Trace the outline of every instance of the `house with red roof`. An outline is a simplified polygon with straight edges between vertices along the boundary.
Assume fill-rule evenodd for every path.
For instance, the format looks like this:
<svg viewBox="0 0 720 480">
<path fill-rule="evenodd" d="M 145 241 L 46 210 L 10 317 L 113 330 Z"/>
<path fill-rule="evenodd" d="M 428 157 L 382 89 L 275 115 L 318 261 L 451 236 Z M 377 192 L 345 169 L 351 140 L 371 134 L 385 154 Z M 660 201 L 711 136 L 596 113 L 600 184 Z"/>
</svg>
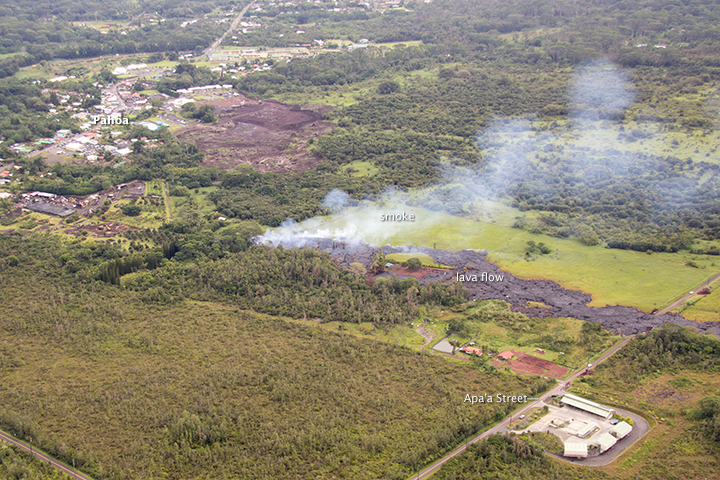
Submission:
<svg viewBox="0 0 720 480">
<path fill-rule="evenodd" d="M 478 356 L 482 356 L 483 353 L 481 349 L 479 348 L 467 346 L 462 348 L 461 347 L 460 351 L 469 355 Z"/>
<path fill-rule="evenodd" d="M 509 360 L 515 355 L 513 351 L 512 350 L 508 350 L 500 353 L 496 356 L 496 359 L 503 360 Z"/>
</svg>

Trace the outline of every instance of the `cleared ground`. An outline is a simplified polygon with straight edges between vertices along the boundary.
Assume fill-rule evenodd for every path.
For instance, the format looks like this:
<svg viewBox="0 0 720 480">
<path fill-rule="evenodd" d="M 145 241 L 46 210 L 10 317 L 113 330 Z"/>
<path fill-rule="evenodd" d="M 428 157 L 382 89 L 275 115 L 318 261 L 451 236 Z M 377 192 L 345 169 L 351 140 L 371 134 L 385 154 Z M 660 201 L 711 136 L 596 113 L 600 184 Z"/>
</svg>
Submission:
<svg viewBox="0 0 720 480">
<path fill-rule="evenodd" d="M 323 121 L 323 113 L 330 111 L 328 107 L 289 105 L 274 101 L 258 101 L 239 96 L 208 103 L 214 105 L 218 123 L 213 125 L 199 125 L 176 131 L 179 141 L 195 143 L 206 156 L 201 165 L 229 170 L 242 165 L 249 165 L 261 172 L 273 171 L 278 172 L 298 172 L 314 168 L 319 164 L 320 160 L 307 152 L 307 144 L 310 139 L 318 136 L 332 128 L 334 124 Z"/>
</svg>

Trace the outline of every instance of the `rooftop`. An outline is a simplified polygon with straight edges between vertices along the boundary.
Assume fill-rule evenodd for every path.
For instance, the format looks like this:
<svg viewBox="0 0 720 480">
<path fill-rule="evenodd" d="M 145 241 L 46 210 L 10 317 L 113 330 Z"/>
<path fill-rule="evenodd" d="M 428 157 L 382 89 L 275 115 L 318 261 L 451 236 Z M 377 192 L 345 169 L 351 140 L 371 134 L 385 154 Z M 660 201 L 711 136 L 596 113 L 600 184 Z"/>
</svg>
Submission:
<svg viewBox="0 0 720 480">
<path fill-rule="evenodd" d="M 614 413 L 614 410 L 610 408 L 584 398 L 571 394 L 565 394 L 561 400 L 561 402 L 579 409 L 589 412 L 607 419 Z"/>
</svg>

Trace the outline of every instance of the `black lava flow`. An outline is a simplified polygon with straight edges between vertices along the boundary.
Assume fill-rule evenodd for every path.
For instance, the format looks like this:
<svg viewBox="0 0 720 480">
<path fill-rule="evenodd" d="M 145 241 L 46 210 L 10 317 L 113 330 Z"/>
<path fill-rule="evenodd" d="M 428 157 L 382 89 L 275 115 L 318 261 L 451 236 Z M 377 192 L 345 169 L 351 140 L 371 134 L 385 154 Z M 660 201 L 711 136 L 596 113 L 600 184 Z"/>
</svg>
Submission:
<svg viewBox="0 0 720 480">
<path fill-rule="evenodd" d="M 454 269 L 431 269 L 427 276 L 417 280 L 423 285 L 435 282 L 451 282 L 456 279 L 456 275 L 477 275 L 478 282 L 462 282 L 471 294 L 470 300 L 501 300 L 507 302 L 515 309 L 528 312 L 528 302 L 538 302 L 545 305 L 547 309 L 532 309 L 530 315 L 540 316 L 569 317 L 600 324 L 608 330 L 624 335 L 639 334 L 668 323 L 692 327 L 704 332 L 720 336 L 720 327 L 712 322 L 692 322 L 678 314 L 668 313 L 661 315 L 648 314 L 632 307 L 618 306 L 590 307 L 591 295 L 578 291 L 566 289 L 554 282 L 545 280 L 520 279 L 504 271 L 487 260 L 487 253 L 468 250 L 453 253 L 440 250 L 410 247 L 392 247 L 387 245 L 381 248 L 385 255 L 393 253 L 422 253 L 431 256 L 438 264 L 455 267 Z M 285 247 L 301 246 L 320 249 L 329 252 L 334 261 L 346 268 L 354 261 L 368 267 L 374 262 L 373 254 L 379 249 L 357 241 L 343 241 L 320 238 L 305 238 L 290 242 L 282 242 Z M 480 282 L 483 271 L 493 275 L 502 274 L 503 281 Z M 393 272 L 385 272 L 378 277 L 402 276 Z"/>
</svg>

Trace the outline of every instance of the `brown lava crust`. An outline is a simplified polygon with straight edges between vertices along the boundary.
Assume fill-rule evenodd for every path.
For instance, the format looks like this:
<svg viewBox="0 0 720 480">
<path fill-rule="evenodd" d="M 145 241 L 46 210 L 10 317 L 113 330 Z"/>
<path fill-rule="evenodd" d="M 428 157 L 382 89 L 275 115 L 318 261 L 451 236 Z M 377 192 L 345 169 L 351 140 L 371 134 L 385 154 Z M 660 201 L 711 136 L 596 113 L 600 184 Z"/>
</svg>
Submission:
<svg viewBox="0 0 720 480">
<path fill-rule="evenodd" d="M 249 165 L 261 172 L 298 172 L 315 168 L 321 160 L 307 152 L 308 141 L 331 129 L 335 124 L 323 121 L 323 115 L 331 109 L 326 106 L 309 106 L 289 105 L 270 100 L 255 100 L 242 96 L 207 103 L 214 106 L 219 123 L 212 125 L 197 125 L 177 131 L 176 135 L 181 142 L 195 143 L 205 155 L 202 166 L 230 170 L 242 165 Z"/>
</svg>

